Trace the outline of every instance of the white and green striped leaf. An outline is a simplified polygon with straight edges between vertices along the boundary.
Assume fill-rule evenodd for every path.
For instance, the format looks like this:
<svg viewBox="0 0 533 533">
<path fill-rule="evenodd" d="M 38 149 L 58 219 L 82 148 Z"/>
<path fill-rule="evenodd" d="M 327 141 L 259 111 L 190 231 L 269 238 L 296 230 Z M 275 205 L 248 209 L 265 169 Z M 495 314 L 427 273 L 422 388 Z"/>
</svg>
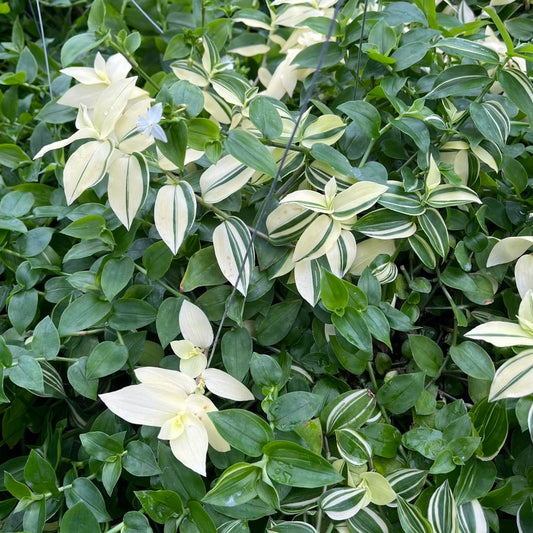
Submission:
<svg viewBox="0 0 533 533">
<path fill-rule="evenodd" d="M 352 185 L 347 189 L 337 194 L 332 202 L 333 216 L 336 220 L 342 221 L 349 220 L 359 213 L 374 205 L 379 198 L 388 188 L 388 186 L 368 181 L 362 181 Z"/>
<path fill-rule="evenodd" d="M 505 238 L 496 243 L 496 244 L 492 249 L 487 260 L 487 267 L 490 267 L 513 261 L 519 257 L 529 249 L 533 244 L 533 236 L 524 236 L 520 237 L 511 237 Z"/>
<path fill-rule="evenodd" d="M 315 143 L 322 143 L 328 145 L 332 145 L 340 139 L 344 133 L 346 126 L 343 121 L 338 115 L 327 114 L 321 116 L 303 130 L 302 145 L 310 149 Z"/>
<path fill-rule="evenodd" d="M 436 77 L 434 88 L 425 97 L 429 99 L 434 99 L 452 96 L 467 96 L 476 95 L 481 92 L 486 85 L 491 82 L 491 78 L 487 74 L 486 70 L 482 66 L 476 65 L 456 65 L 447 68 L 440 74 Z"/>
<path fill-rule="evenodd" d="M 220 62 L 220 55 L 218 49 L 215 44 L 207 35 L 202 35 L 202 42 L 204 50 L 202 56 L 202 65 L 206 72 L 210 74 Z"/>
<path fill-rule="evenodd" d="M 519 533 L 530 533 L 533 521 L 533 498 L 529 495 L 522 504 L 518 510 L 516 521 Z"/>
<path fill-rule="evenodd" d="M 321 276 L 320 265 L 317 260 L 301 260 L 294 265 L 294 275 L 296 287 L 299 293 L 310 305 L 314 307 L 318 301 L 320 296 L 320 282 Z"/>
<path fill-rule="evenodd" d="M 478 130 L 487 138 L 493 141 L 502 149 L 505 145 L 510 132 L 510 120 L 503 106 L 498 101 L 488 101 L 483 103 L 473 102 L 470 106 L 470 115 Z"/>
<path fill-rule="evenodd" d="M 244 296 L 246 296 L 251 277 L 255 256 L 254 248 L 251 244 L 251 238 L 249 229 L 241 220 L 235 217 L 230 217 L 214 229 L 213 236 L 213 242 L 215 254 L 219 266 L 225 278 Z"/>
<path fill-rule="evenodd" d="M 508 360 L 497 370 L 490 389 L 489 398 L 490 401 L 495 401 L 506 398 L 518 398 L 527 396 L 533 393 L 533 349 L 527 349 Z"/>
<path fill-rule="evenodd" d="M 368 505 L 369 499 L 364 488 L 336 488 L 325 492 L 320 500 L 320 506 L 329 518 L 333 520 L 345 520 L 354 516 L 358 513 L 360 509 Z"/>
<path fill-rule="evenodd" d="M 431 269 L 435 269 L 437 262 L 435 254 L 433 249 L 429 243 L 423 237 L 418 234 L 414 234 L 408 238 L 409 244 L 415 253 L 425 266 Z"/>
<path fill-rule="evenodd" d="M 299 190 L 286 195 L 281 201 L 282 204 L 289 203 L 293 203 L 315 212 L 322 213 L 327 213 L 330 211 L 325 196 L 319 192 L 308 190 Z"/>
<path fill-rule="evenodd" d="M 186 181 L 182 181 L 176 185 L 166 185 L 160 188 L 157 194 L 154 209 L 154 219 L 156 228 L 162 239 L 174 254 L 176 254 L 184 239 L 194 223 L 196 215 L 196 199 L 192 188 Z"/>
<path fill-rule="evenodd" d="M 476 193 L 471 189 L 465 186 L 456 186 L 449 184 L 444 184 L 438 186 L 430 192 L 426 199 L 426 203 L 432 207 L 437 208 L 451 207 L 473 203 L 482 203 Z"/>
<path fill-rule="evenodd" d="M 432 495 L 429 502 L 428 511 L 428 518 L 433 527 L 435 533 L 457 533 L 458 529 L 457 507 L 447 479 Z"/>
<path fill-rule="evenodd" d="M 332 177 L 335 177 L 338 189 L 343 190 L 353 184 L 353 179 L 350 179 L 338 172 L 325 163 L 318 161 L 313 161 L 305 170 L 305 175 L 308 182 L 314 187 L 320 190 L 323 190 Z"/>
<path fill-rule="evenodd" d="M 460 533 L 471 533 L 475 531 L 477 533 L 489 533 L 489 526 L 481 505 L 478 500 L 473 500 L 457 507 L 458 527 Z"/>
<path fill-rule="evenodd" d="M 377 209 L 359 219 L 354 227 L 358 231 L 372 238 L 383 240 L 388 240 L 408 237 L 414 234 L 416 230 L 416 226 L 409 217 L 400 213 L 396 213 L 386 209 Z"/>
<path fill-rule="evenodd" d="M 340 455 L 345 461 L 354 466 L 360 466 L 366 464 L 372 456 L 372 450 L 370 445 L 361 433 L 349 428 L 345 428 L 335 431 L 337 446 Z"/>
<path fill-rule="evenodd" d="M 271 23 L 270 19 L 267 14 L 257 9 L 247 8 L 245 9 L 241 9 L 234 14 L 232 18 L 234 22 L 242 22 L 245 26 L 250 27 L 263 29 L 269 31 L 270 29 Z"/>
<path fill-rule="evenodd" d="M 236 73 L 229 71 L 228 71 L 215 74 L 211 79 L 211 85 L 214 90 L 223 100 L 232 105 L 243 106 L 245 102 L 247 90 L 248 92 L 251 87 L 248 81 L 244 78 Z"/>
<path fill-rule="evenodd" d="M 518 291 L 521 297 L 524 298 L 527 292 L 533 289 L 533 254 L 527 254 L 518 259 L 515 265 L 515 280 Z"/>
<path fill-rule="evenodd" d="M 412 501 L 421 491 L 427 478 L 428 472 L 423 470 L 413 469 L 401 469 L 387 476 L 386 476 L 389 483 L 396 494 L 401 497 L 407 502 Z M 388 505 L 391 507 L 397 507 L 397 502 L 392 502 Z"/>
<path fill-rule="evenodd" d="M 376 403 L 375 398 L 369 391 L 365 389 L 345 392 L 326 405 L 321 415 L 325 422 L 326 433 L 330 435 L 333 431 L 347 427 L 354 429 L 361 427 L 371 416 L 375 408 Z"/>
<path fill-rule="evenodd" d="M 279 521 L 268 526 L 267 525 L 266 533 L 318 533 L 315 527 L 308 523 L 300 521 Z M 242 525 L 242 521 L 238 523 Z"/>
<path fill-rule="evenodd" d="M 293 260 L 297 262 L 303 259 L 316 259 L 324 255 L 333 247 L 340 235 L 342 229 L 340 222 L 332 219 L 327 215 L 321 214 L 309 225 L 299 238 L 295 248 Z"/>
<path fill-rule="evenodd" d="M 392 531 L 392 528 L 386 518 L 378 513 L 369 506 L 368 506 L 361 509 L 356 516 L 347 520 L 346 524 L 350 533 L 388 533 Z"/>
<path fill-rule="evenodd" d="M 507 68 L 500 71 L 498 79 L 508 98 L 521 110 L 528 115 L 530 121 L 533 121 L 533 85 L 527 76 L 519 70 L 515 69 Z"/>
<path fill-rule="evenodd" d="M 178 79 L 187 81 L 194 85 L 201 87 L 205 87 L 208 85 L 209 81 L 208 75 L 202 67 L 202 66 L 194 62 L 190 64 L 188 60 L 178 60 L 171 64 L 170 67 Z"/>
<path fill-rule="evenodd" d="M 374 260 L 378 255 L 385 254 L 390 256 L 393 255 L 396 249 L 396 245 L 394 240 L 386 240 L 371 238 L 357 243 L 357 251 L 355 260 L 350 268 L 350 273 L 354 275 L 360 276 L 363 272 Z"/>
<path fill-rule="evenodd" d="M 432 247 L 440 256 L 445 257 L 448 253 L 450 244 L 449 241 L 449 237 L 446 225 L 441 215 L 436 209 L 430 208 L 425 213 L 418 217 L 419 224 L 426 235 Z"/>
<path fill-rule="evenodd" d="M 316 214 L 296 204 L 282 204 L 272 211 L 267 218 L 266 225 L 271 242 L 275 245 L 279 245 L 291 243 L 297 237 L 308 227 L 315 218 Z"/>
<path fill-rule="evenodd" d="M 464 57 L 485 63 L 497 65 L 500 60 L 497 52 L 477 42 L 460 38 L 445 38 L 438 41 L 435 46 L 447 53 L 459 57 Z"/>
<path fill-rule="evenodd" d="M 481 324 L 465 334 L 465 337 L 488 342 L 498 347 L 527 346 L 533 346 L 533 334 L 524 329 L 518 324 L 512 322 L 498 321 L 491 321 L 486 323 Z"/>
<path fill-rule="evenodd" d="M 434 533 L 432 526 L 423 516 L 420 510 L 407 502 L 400 496 L 397 497 L 398 509 L 398 514 L 403 533 Z"/>
<path fill-rule="evenodd" d="M 326 253 L 326 256 L 331 272 L 339 278 L 343 278 L 351 267 L 355 260 L 357 252 L 357 245 L 353 233 L 347 230 L 342 230 L 340 235 L 334 246 Z"/>
<path fill-rule="evenodd" d="M 104 141 L 91 141 L 82 145 L 70 156 L 65 165 L 63 173 L 63 185 L 68 206 L 81 195 L 86 190 L 100 182 L 104 177 L 108 169 L 114 149 L 111 141 L 106 140 Z"/>
<path fill-rule="evenodd" d="M 425 210 L 425 208 L 416 194 L 404 192 L 403 184 L 397 182 L 388 182 L 388 190 L 379 197 L 378 203 L 382 206 L 392 211 L 404 214 L 410 216 L 420 216 Z"/>
<path fill-rule="evenodd" d="M 231 155 L 226 155 L 213 165 L 203 172 L 200 178 L 200 186 L 203 198 L 206 202 L 214 204 L 220 202 L 246 185 L 255 172 L 254 168 L 249 168 Z"/>
<path fill-rule="evenodd" d="M 108 191 L 108 196 L 110 205 L 117 217 L 127 229 L 130 229 L 133 220 L 139 209 L 143 204 L 147 194 L 149 185 L 149 170 L 145 159 L 141 154 L 135 153 L 117 158 L 112 162 L 109 168 Z"/>
</svg>

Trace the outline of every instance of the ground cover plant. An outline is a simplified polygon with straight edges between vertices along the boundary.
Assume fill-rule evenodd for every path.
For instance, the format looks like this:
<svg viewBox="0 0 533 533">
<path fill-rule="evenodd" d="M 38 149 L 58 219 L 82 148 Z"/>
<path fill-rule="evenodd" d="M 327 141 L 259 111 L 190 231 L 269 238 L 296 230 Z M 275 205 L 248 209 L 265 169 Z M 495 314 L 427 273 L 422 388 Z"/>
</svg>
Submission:
<svg viewBox="0 0 533 533">
<path fill-rule="evenodd" d="M 528 1 L 484 1 L 185 0 L 0 2 L 0 168 L 0 300 L 1 532 L 252 532 L 431 533 L 533 530 L 533 289 L 532 152 L 533 86 L 531 81 L 533 22 Z"/>
</svg>

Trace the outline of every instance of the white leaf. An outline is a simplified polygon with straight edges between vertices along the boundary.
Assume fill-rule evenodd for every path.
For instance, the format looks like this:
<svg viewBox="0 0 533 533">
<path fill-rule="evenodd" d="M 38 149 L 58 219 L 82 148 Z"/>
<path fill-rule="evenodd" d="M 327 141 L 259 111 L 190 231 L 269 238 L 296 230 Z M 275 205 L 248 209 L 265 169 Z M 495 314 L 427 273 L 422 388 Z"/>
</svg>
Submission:
<svg viewBox="0 0 533 533">
<path fill-rule="evenodd" d="M 225 398 L 236 401 L 249 401 L 254 399 L 253 394 L 239 381 L 225 372 L 212 368 L 208 368 L 203 372 L 202 377 L 208 390 L 219 397 Z"/>
<path fill-rule="evenodd" d="M 213 342 L 213 333 L 211 325 L 205 313 L 197 306 L 186 300 L 184 300 L 179 312 L 179 322 L 181 334 L 185 340 L 190 341 L 195 347 L 204 348 L 210 347 Z"/>
</svg>

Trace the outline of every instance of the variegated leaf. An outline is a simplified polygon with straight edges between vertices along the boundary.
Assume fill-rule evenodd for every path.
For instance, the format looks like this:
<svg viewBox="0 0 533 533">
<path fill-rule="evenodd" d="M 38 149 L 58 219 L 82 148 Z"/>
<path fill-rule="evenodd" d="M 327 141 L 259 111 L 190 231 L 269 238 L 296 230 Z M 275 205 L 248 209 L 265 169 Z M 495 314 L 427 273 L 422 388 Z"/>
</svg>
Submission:
<svg viewBox="0 0 533 533">
<path fill-rule="evenodd" d="M 354 227 L 358 231 L 372 238 L 383 240 L 388 240 L 408 237 L 414 234 L 416 230 L 416 226 L 408 216 L 399 213 L 395 213 L 387 209 L 377 209 L 359 219 Z"/>
<path fill-rule="evenodd" d="M 353 218 L 356 215 L 374 205 L 381 195 L 387 191 L 387 186 L 368 181 L 361 181 L 351 186 L 347 189 L 337 194 L 333 200 L 332 206 L 333 210 L 333 216 L 336 220 L 343 221 Z"/>
<path fill-rule="evenodd" d="M 388 190 L 378 198 L 378 202 L 380 205 L 392 211 L 404 214 L 410 216 L 417 216 L 422 214 L 425 210 L 424 206 L 417 195 L 413 193 L 406 193 L 401 183 L 397 182 L 387 182 Z"/>
<path fill-rule="evenodd" d="M 313 308 L 319 300 L 320 292 L 320 283 L 321 275 L 319 262 L 316 260 L 303 260 L 296 263 L 294 267 L 294 276 L 297 289 L 299 293 Z"/>
<path fill-rule="evenodd" d="M 463 205 L 471 203 L 482 203 L 476 193 L 470 188 L 463 186 L 456 186 L 448 184 L 443 184 L 435 188 L 426 198 L 426 203 L 432 207 L 437 208 L 449 207 Z"/>
<path fill-rule="evenodd" d="M 466 337 L 478 340 L 483 340 L 492 344 L 498 347 L 525 346 L 533 346 L 533 334 L 523 328 L 518 324 L 512 322 L 498 321 L 490 321 L 476 327 L 464 335 Z"/>
<path fill-rule="evenodd" d="M 368 505 L 369 501 L 365 489 L 351 488 L 336 488 L 325 492 L 320 500 L 320 506 L 331 520 L 345 520 L 354 516 L 358 513 L 360 509 Z"/>
<path fill-rule="evenodd" d="M 200 186 L 203 198 L 206 202 L 214 204 L 220 202 L 246 185 L 254 173 L 254 169 L 248 167 L 230 155 L 226 155 L 213 165 L 203 172 L 200 178 Z"/>
<path fill-rule="evenodd" d="M 308 523 L 300 521 L 279 521 L 267 526 L 266 533 L 318 533 L 315 527 Z"/>
<path fill-rule="evenodd" d="M 428 509 L 428 518 L 433 527 L 435 533 L 458 533 L 457 507 L 452 492 L 449 486 L 448 479 L 433 493 L 430 499 Z"/>
<path fill-rule="evenodd" d="M 201 87 L 205 87 L 209 84 L 208 75 L 202 67 L 196 63 L 191 63 L 187 60 L 178 60 L 171 64 L 170 66 L 177 78 L 188 81 L 194 85 Z"/>
<path fill-rule="evenodd" d="M 422 229 L 428 238 L 431 245 L 436 252 L 443 257 L 447 256 L 449 249 L 449 237 L 446 225 L 441 215 L 436 209 L 430 208 L 425 213 L 418 217 L 418 220 Z"/>
<path fill-rule="evenodd" d="M 320 117 L 304 129 L 302 143 L 303 146 L 310 148 L 316 143 L 323 143 L 328 145 L 332 145 L 340 139 L 344 133 L 346 126 L 341 118 L 337 115 L 328 114 L 320 116 Z"/>
<path fill-rule="evenodd" d="M 202 35 L 202 42 L 204 51 L 202 55 L 202 66 L 205 71 L 210 74 L 220 62 L 220 55 L 217 47 L 213 41 L 206 35 Z"/>
<path fill-rule="evenodd" d="M 439 40 L 438 42 L 434 45 L 447 53 L 453 55 L 460 57 L 466 57 L 473 60 L 496 65 L 499 63 L 499 57 L 497 52 L 486 46 L 478 42 L 460 38 L 447 38 Z"/>
<path fill-rule="evenodd" d="M 431 269 L 435 269 L 437 262 L 435 254 L 431 246 L 423 237 L 418 234 L 414 234 L 408 238 L 409 244 L 415 253 L 425 266 Z"/>
<path fill-rule="evenodd" d="M 66 163 L 63 173 L 63 185 L 67 202 L 68 206 L 85 191 L 99 182 L 103 179 L 107 171 L 114 149 L 112 143 L 107 141 L 91 141 L 84 144 L 77 149 L 69 158 Z"/>
<path fill-rule="evenodd" d="M 338 190 L 342 190 L 346 189 L 353 184 L 354 180 L 344 176 L 325 163 L 318 161 L 313 161 L 305 170 L 305 175 L 308 182 L 314 187 L 320 190 L 323 190 L 326 184 L 330 181 L 332 177 L 336 178 Z"/>
<path fill-rule="evenodd" d="M 375 397 L 369 393 L 367 389 L 361 389 L 342 394 L 330 402 L 325 408 L 321 415 L 325 420 L 326 433 L 330 435 L 333 431 L 347 427 L 355 429 L 361 426 L 369 419 L 373 412 L 376 404 Z"/>
<path fill-rule="evenodd" d="M 211 85 L 215 91 L 223 100 L 232 105 L 243 106 L 246 99 L 246 94 L 250 89 L 251 87 L 248 81 L 244 78 L 236 73 L 230 71 L 228 72 L 222 72 L 217 74 L 211 78 Z"/>
<path fill-rule="evenodd" d="M 377 256 L 382 254 L 393 255 L 396 249 L 396 245 L 394 240 L 386 240 L 371 238 L 357 243 L 357 251 L 355 260 L 350 268 L 350 273 L 357 276 L 361 275 L 366 268 L 372 263 Z"/>
<path fill-rule="evenodd" d="M 392 527 L 383 515 L 376 512 L 371 506 L 367 506 L 359 511 L 356 516 L 349 519 L 346 523 L 348 529 L 350 533 L 388 533 L 392 531 Z"/>
<path fill-rule="evenodd" d="M 529 290 L 533 290 L 533 254 L 527 254 L 518 259 L 515 266 L 515 279 L 517 288 L 520 295 L 523 299 Z"/>
<path fill-rule="evenodd" d="M 366 464 L 372 456 L 372 448 L 362 434 L 352 429 L 345 428 L 335 431 L 338 452 L 344 460 L 350 464 L 357 467 Z"/>
<path fill-rule="evenodd" d="M 510 68 L 505 68 L 499 74 L 498 79 L 506 94 L 513 104 L 514 104 L 528 115 L 530 121 L 533 120 L 533 85 L 527 76 L 519 70 Z"/>
<path fill-rule="evenodd" d="M 405 501 L 410 502 L 420 493 L 425 483 L 428 473 L 427 471 L 415 469 L 401 469 L 388 475 L 387 480 L 396 494 L 402 497 Z M 397 507 L 397 502 L 390 502 L 389 507 Z"/>
<path fill-rule="evenodd" d="M 408 503 L 400 496 L 397 497 L 398 509 L 398 514 L 402 528 L 404 533 L 434 533 L 431 525 L 422 515 L 422 514 L 418 508 Z"/>
<path fill-rule="evenodd" d="M 165 185 L 158 191 L 154 208 L 154 219 L 156 228 L 162 239 L 174 254 L 176 254 L 185 237 L 190 230 L 194 222 L 196 215 L 196 199 L 192 187 L 186 182 L 182 181 L 177 185 Z"/>
<path fill-rule="evenodd" d="M 297 262 L 303 259 L 316 259 L 327 253 L 335 243 L 339 237 L 342 229 L 340 222 L 333 220 L 328 216 L 322 214 L 317 217 L 307 228 L 302 234 L 297 242 L 294 254 L 294 261 Z"/>
<path fill-rule="evenodd" d="M 481 103 L 473 102 L 470 106 L 470 114 L 473 121 L 479 131 L 487 138 L 494 141 L 502 150 L 505 145 L 510 132 L 510 120 L 503 106 L 498 101 L 489 101 Z"/>
<path fill-rule="evenodd" d="M 299 190 L 286 195 L 281 201 L 282 204 L 289 203 L 293 203 L 315 212 L 322 213 L 329 213 L 329 208 L 324 195 L 315 191 L 307 190 Z"/>
<path fill-rule="evenodd" d="M 290 243 L 297 237 L 302 234 L 305 229 L 309 226 L 316 216 L 315 212 L 310 212 L 306 209 L 296 204 L 282 204 L 272 211 L 267 218 L 266 225 L 272 244 L 278 245 Z"/>
<path fill-rule="evenodd" d="M 506 398 L 518 398 L 527 396 L 533 393 L 533 349 L 527 349 L 508 360 L 497 370 L 490 389 L 489 397 L 489 401 L 495 401 Z"/>
<path fill-rule="evenodd" d="M 343 278 L 354 262 L 356 257 L 357 249 L 356 241 L 353 233 L 347 230 L 342 230 L 340 236 L 334 246 L 327 252 L 326 256 L 331 272 L 339 278 Z"/>
<path fill-rule="evenodd" d="M 496 243 L 496 244 L 492 249 L 487 260 L 487 267 L 490 267 L 513 261 L 519 257 L 533 245 L 533 236 L 522 236 L 520 237 L 511 237 L 505 238 Z"/>
<path fill-rule="evenodd" d="M 457 510 L 459 533 L 471 533 L 475 531 L 477 533 L 489 533 L 489 526 L 481 505 L 478 500 L 473 500 L 469 502 L 458 506 Z"/>
<path fill-rule="evenodd" d="M 251 277 L 255 255 L 254 248 L 251 242 L 250 232 L 247 226 L 239 219 L 235 217 L 229 217 L 213 231 L 213 244 L 218 264 L 225 278 L 244 296 L 246 296 Z"/>
<path fill-rule="evenodd" d="M 144 202 L 148 191 L 149 183 L 149 171 L 145 158 L 140 154 L 137 153 L 129 155 L 125 155 L 114 160 L 109 167 L 108 196 L 110 205 L 117 217 L 127 229 L 129 229 L 137 212 Z"/>
<path fill-rule="evenodd" d="M 250 27 L 263 29 L 269 31 L 270 29 L 271 23 L 270 19 L 268 15 L 257 9 L 246 8 L 248 9 L 242 9 L 236 12 L 233 16 L 233 21 L 242 23 L 246 26 Z"/>
</svg>

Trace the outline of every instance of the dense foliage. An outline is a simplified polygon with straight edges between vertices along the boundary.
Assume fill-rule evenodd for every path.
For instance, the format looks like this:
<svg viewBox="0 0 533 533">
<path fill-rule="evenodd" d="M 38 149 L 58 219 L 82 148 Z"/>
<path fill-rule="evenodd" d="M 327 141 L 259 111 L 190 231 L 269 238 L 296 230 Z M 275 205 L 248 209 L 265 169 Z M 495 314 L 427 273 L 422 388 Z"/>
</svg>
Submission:
<svg viewBox="0 0 533 533">
<path fill-rule="evenodd" d="M 450 533 L 531 531 L 533 524 L 533 288 L 532 155 L 533 85 L 529 76 L 533 63 L 533 20 L 528 1 L 225 0 L 116 0 L 29 2 L 1 2 L 0 201 L 0 416 L 2 420 L 0 530 L 6 532 L 233 532 Z"/>
</svg>

